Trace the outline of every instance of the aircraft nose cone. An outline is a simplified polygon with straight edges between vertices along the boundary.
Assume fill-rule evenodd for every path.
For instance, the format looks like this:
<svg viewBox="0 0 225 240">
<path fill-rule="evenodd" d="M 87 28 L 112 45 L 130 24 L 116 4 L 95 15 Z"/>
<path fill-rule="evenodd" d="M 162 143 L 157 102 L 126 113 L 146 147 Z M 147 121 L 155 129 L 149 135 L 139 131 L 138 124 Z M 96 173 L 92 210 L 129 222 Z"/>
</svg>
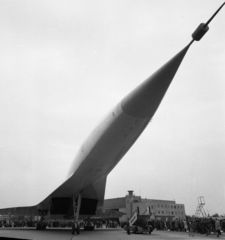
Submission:
<svg viewBox="0 0 225 240">
<path fill-rule="evenodd" d="M 134 117 L 143 118 L 148 118 L 153 116 L 164 96 L 184 57 L 190 45 L 188 45 L 152 75 L 136 88 L 125 97 L 121 102 L 121 106 L 123 111 L 127 114 Z"/>
</svg>

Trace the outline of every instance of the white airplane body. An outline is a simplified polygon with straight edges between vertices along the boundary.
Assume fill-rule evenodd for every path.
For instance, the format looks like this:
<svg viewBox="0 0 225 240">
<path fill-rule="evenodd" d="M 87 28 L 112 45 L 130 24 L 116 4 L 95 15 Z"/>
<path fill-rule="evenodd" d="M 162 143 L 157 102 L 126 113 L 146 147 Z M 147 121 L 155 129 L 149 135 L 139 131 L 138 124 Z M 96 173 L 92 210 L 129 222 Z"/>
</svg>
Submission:
<svg viewBox="0 0 225 240">
<path fill-rule="evenodd" d="M 150 119 L 139 119 L 128 115 L 123 112 L 119 103 L 115 108 L 113 108 L 94 130 L 82 145 L 75 158 L 68 172 L 67 180 L 57 189 L 49 197 L 70 197 L 77 194 L 82 190 L 82 198 L 89 199 L 98 199 L 98 205 L 101 206 L 103 202 L 104 198 L 106 180 L 107 176 L 129 149 L 147 125 Z M 41 204 L 45 209 L 49 202 L 45 200 Z"/>
<path fill-rule="evenodd" d="M 52 214 L 72 215 L 73 197 L 77 197 L 82 191 L 82 199 L 80 209 L 80 215 L 93 215 L 97 207 L 101 207 L 103 203 L 107 176 L 110 172 L 117 164 L 130 148 L 140 135 L 154 115 L 176 72 L 185 54 L 189 47 L 188 45 L 166 64 L 129 94 L 110 111 L 102 120 L 82 145 L 75 158 L 69 170 L 66 181 L 40 203 L 31 207 L 25 207 L 1 209 L 0 214 L 10 212 L 15 215 L 23 213 L 42 214 L 46 215 L 49 211 Z"/>
</svg>

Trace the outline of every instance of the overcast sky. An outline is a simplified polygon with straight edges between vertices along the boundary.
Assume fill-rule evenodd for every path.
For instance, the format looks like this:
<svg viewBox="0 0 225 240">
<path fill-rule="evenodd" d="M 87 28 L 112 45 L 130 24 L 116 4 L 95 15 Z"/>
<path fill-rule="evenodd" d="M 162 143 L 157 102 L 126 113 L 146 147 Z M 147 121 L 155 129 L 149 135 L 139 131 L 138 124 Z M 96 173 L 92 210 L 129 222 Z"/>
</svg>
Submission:
<svg viewBox="0 0 225 240">
<path fill-rule="evenodd" d="M 1 81 L 0 94 L 0 194 L 0 208 L 34 205 L 41 201 L 63 182 L 70 165 L 79 147 L 105 113 L 133 89 L 189 43 L 193 32 L 201 22 L 206 22 L 223 2 L 219 0 L 135 0 L 78 0 L 50 1 L 0 0 L 0 77 Z M 195 42 L 188 51 L 166 95 L 152 121 L 131 149 L 108 176 L 105 198 L 125 197 L 127 190 L 134 190 L 134 194 L 151 199 L 176 200 L 176 202 L 185 204 L 187 214 L 194 214 L 197 206 L 197 197 L 205 196 L 205 212 L 225 214 L 225 67 L 225 9 L 223 9 L 210 24 L 210 29 L 200 42 Z"/>
</svg>

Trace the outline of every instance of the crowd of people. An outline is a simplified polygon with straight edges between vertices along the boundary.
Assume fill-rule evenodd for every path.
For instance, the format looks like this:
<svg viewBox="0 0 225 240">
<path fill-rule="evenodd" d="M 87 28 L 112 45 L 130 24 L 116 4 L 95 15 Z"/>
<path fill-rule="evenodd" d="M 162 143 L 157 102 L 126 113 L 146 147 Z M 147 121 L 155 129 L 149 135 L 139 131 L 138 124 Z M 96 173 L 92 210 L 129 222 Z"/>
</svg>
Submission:
<svg viewBox="0 0 225 240">
<path fill-rule="evenodd" d="M 120 222 L 117 220 L 84 220 L 79 222 L 79 227 L 82 228 L 88 227 L 97 228 L 116 228 L 120 227 Z M 0 220 L 0 228 L 5 227 L 36 227 L 38 223 L 38 221 L 34 220 L 19 220 L 13 219 L 15 220 L 3 219 L 5 220 Z M 72 220 L 45 220 L 44 223 L 46 226 L 47 227 L 52 228 L 50 227 L 57 228 L 71 228 L 74 221 Z"/>
<path fill-rule="evenodd" d="M 35 227 L 37 223 L 37 221 L 29 220 L 13 220 L 3 219 L 5 220 L 0 220 L 0 226 L 1 228 L 6 227 Z"/>
<path fill-rule="evenodd" d="M 178 219 L 162 220 L 152 220 L 150 224 L 152 225 L 154 229 L 159 230 L 176 231 L 185 232 L 189 232 L 191 236 L 195 234 L 193 233 L 207 234 L 205 235 L 215 234 L 219 235 L 221 232 L 225 232 L 225 219 L 211 218 L 188 218 L 185 220 Z"/>
<path fill-rule="evenodd" d="M 216 219 L 210 218 L 198 218 L 196 219 L 190 219 L 189 224 L 188 222 L 189 226 L 190 235 L 196 233 L 204 234 L 208 235 L 213 234 L 217 234 L 217 237 L 220 237 L 218 236 L 222 234 L 220 233 L 225 231 L 225 219 L 221 219 L 215 218 Z"/>
<path fill-rule="evenodd" d="M 207 218 L 186 218 L 186 220 L 176 219 L 162 220 L 155 219 L 150 221 L 149 224 L 154 228 L 152 229 L 161 230 L 173 231 L 188 232 L 191 236 L 195 233 L 206 234 L 206 235 L 213 234 L 219 234 L 220 231 L 225 232 L 225 219 Z M 122 227 L 122 229 L 127 222 L 120 222 L 117 220 L 84 220 L 79 223 L 79 227 L 85 229 L 85 227 L 100 228 L 113 228 Z M 0 220 L 0 227 L 36 227 L 39 221 L 29 220 L 8 220 Z M 51 227 L 72 228 L 73 220 L 46 220 L 45 223 L 47 227 Z"/>
</svg>

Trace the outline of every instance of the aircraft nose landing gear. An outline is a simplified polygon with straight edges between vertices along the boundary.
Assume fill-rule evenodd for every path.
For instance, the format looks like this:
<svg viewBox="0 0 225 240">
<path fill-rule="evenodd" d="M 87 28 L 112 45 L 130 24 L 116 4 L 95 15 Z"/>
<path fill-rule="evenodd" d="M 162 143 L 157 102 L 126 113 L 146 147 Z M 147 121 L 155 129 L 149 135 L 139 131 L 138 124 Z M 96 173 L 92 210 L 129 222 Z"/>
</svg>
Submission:
<svg viewBox="0 0 225 240">
<path fill-rule="evenodd" d="M 79 213 L 81 204 L 82 196 L 82 191 L 79 191 L 81 192 L 77 195 L 79 196 L 73 196 L 73 209 L 74 217 L 74 221 L 72 225 L 72 233 L 73 235 L 77 235 L 80 234 L 80 227 L 78 222 L 79 218 Z"/>
<path fill-rule="evenodd" d="M 73 235 L 77 235 L 80 234 L 80 228 L 78 222 L 73 222 L 72 227 L 72 233 Z"/>
</svg>

